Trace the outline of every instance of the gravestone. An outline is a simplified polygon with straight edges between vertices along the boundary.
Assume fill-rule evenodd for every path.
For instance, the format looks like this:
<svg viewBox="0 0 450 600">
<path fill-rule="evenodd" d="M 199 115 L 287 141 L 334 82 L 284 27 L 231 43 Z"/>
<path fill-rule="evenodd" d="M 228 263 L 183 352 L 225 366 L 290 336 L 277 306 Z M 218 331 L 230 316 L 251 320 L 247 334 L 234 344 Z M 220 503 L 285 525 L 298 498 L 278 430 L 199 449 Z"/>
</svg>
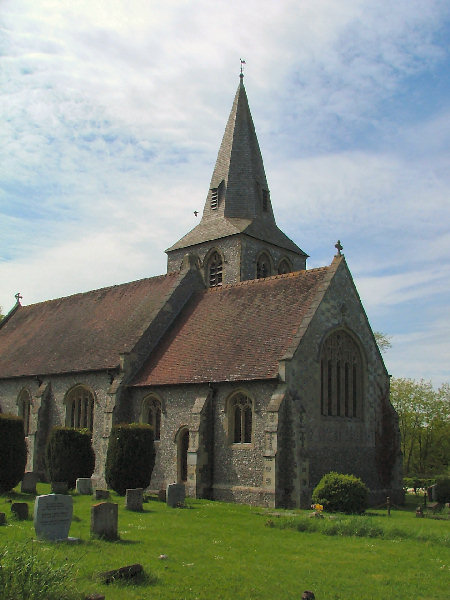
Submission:
<svg viewBox="0 0 450 600">
<path fill-rule="evenodd" d="M 52 494 L 67 494 L 68 490 L 68 483 L 66 482 L 51 482 L 51 486 Z"/>
<path fill-rule="evenodd" d="M 28 519 L 28 515 L 29 513 L 28 508 L 28 504 L 25 502 L 16 502 L 11 504 L 11 512 L 15 515 L 17 519 L 21 520 L 25 520 Z"/>
<path fill-rule="evenodd" d="M 6 525 L 6 514 L 2 512 L 0 512 L 0 525 Z"/>
<path fill-rule="evenodd" d="M 118 539 L 118 507 L 117 503 L 106 502 L 102 503 L 96 504 L 91 507 L 91 526 L 90 530 L 92 535 L 110 540 Z"/>
<path fill-rule="evenodd" d="M 109 491 L 105 489 L 96 489 L 95 492 L 95 496 L 96 500 L 105 500 L 109 498 Z"/>
<path fill-rule="evenodd" d="M 143 511 L 143 488 L 136 488 L 134 489 L 127 489 L 126 492 L 125 502 L 125 506 L 127 510 L 136 511 Z"/>
<path fill-rule="evenodd" d="M 73 512 L 73 501 L 71 496 L 60 494 L 49 494 L 47 495 L 41 495 L 36 498 L 34 510 L 34 525 L 37 537 L 40 538 L 53 541 L 58 540 L 67 540 L 71 524 Z"/>
<path fill-rule="evenodd" d="M 36 494 L 36 485 L 39 480 L 39 474 L 35 472 L 25 472 L 21 484 L 21 493 L 25 493 Z"/>
<path fill-rule="evenodd" d="M 185 497 L 185 488 L 184 484 L 177 483 L 173 483 L 168 485 L 166 491 L 166 498 L 167 506 L 172 507 L 178 507 L 184 505 Z"/>
<path fill-rule="evenodd" d="M 78 478 L 76 481 L 76 490 L 78 494 L 83 495 L 92 495 L 92 483 L 91 478 Z"/>
</svg>

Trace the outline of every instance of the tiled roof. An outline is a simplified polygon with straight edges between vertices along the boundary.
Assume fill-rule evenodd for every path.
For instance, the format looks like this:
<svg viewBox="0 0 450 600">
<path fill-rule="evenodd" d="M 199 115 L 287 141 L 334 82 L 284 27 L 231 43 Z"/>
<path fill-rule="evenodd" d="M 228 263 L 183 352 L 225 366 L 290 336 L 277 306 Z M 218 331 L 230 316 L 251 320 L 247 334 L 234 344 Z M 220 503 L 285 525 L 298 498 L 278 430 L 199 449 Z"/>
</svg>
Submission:
<svg viewBox="0 0 450 600">
<path fill-rule="evenodd" d="M 303 321 L 309 319 L 324 291 L 333 271 L 332 267 L 324 267 L 214 288 L 196 293 L 135 379 L 132 385 L 141 386 L 207 382 L 250 380 L 275 378 L 278 373 L 278 363 L 299 339 L 298 333 Z"/>
<path fill-rule="evenodd" d="M 165 275 L 123 284 L 18 308 L 0 328 L 0 378 L 105 369 L 119 366 L 119 354 L 131 350 L 152 321 L 165 296 L 177 285 L 179 273 Z"/>
</svg>

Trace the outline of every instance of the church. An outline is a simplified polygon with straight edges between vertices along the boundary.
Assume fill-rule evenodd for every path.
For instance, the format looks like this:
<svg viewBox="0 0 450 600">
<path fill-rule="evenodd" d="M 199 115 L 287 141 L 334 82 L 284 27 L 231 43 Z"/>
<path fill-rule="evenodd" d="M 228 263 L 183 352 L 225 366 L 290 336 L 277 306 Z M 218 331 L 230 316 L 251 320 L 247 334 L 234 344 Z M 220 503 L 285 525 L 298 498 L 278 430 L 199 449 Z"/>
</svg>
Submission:
<svg viewBox="0 0 450 600">
<path fill-rule="evenodd" d="M 389 377 L 339 243 L 330 265 L 307 270 L 307 254 L 276 226 L 270 191 L 241 73 L 239 84 L 224 133 L 199 224 L 167 250 L 167 274 L 25 306 L 18 301 L 0 325 L 0 412 L 22 415 L 28 448 L 28 470 L 44 472 L 44 447 L 52 426 L 90 428 L 96 457 L 95 477 L 102 481 L 109 436 L 113 423 L 146 422 L 154 427 L 156 458 L 150 489 L 158 490 L 173 482 L 184 482 L 188 496 L 274 507 L 308 507 L 313 488 L 327 471 L 355 474 L 368 485 L 372 502 L 382 502 L 388 494 L 394 501 L 402 496 L 401 459 L 397 416 L 389 400 Z"/>
</svg>

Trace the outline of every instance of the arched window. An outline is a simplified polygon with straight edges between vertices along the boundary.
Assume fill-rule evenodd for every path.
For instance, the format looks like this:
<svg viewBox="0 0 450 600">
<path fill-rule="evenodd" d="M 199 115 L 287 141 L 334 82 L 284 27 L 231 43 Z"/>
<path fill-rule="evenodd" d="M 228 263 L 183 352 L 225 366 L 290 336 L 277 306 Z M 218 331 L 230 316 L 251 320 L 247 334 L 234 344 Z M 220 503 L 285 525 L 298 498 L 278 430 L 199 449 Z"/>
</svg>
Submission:
<svg viewBox="0 0 450 600">
<path fill-rule="evenodd" d="M 67 395 L 66 404 L 66 426 L 73 427 L 79 429 L 87 429 L 91 431 L 93 427 L 94 405 L 94 397 L 91 391 L 80 385 L 71 390 Z"/>
<path fill-rule="evenodd" d="M 211 256 L 207 264 L 207 274 L 209 286 L 210 287 L 222 286 L 223 266 L 222 258 L 216 250 Z"/>
<path fill-rule="evenodd" d="M 18 415 L 23 418 L 24 430 L 25 436 L 28 436 L 30 432 L 30 425 L 31 403 L 31 396 L 28 390 L 23 390 L 20 394 L 18 402 Z"/>
<path fill-rule="evenodd" d="M 267 277 L 271 275 L 271 265 L 269 257 L 266 253 L 263 253 L 258 257 L 257 262 L 256 275 L 257 279 Z"/>
<path fill-rule="evenodd" d="M 351 336 L 343 330 L 338 330 L 330 335 L 325 341 L 322 348 L 320 364 L 321 374 L 321 414 L 326 416 L 357 417 L 362 417 L 362 363 L 361 354 L 357 345 Z"/>
<path fill-rule="evenodd" d="M 292 270 L 291 266 L 287 260 L 286 259 L 282 259 L 279 264 L 278 269 L 278 274 L 283 274 L 290 273 Z"/>
<path fill-rule="evenodd" d="M 156 441 L 160 440 L 161 414 L 161 402 L 156 398 L 154 397 L 144 398 L 142 405 L 141 414 L 141 422 L 149 424 L 153 427 L 154 435 L 154 440 Z"/>
<path fill-rule="evenodd" d="M 230 437 L 233 443 L 251 443 L 252 439 L 252 400 L 245 393 L 238 393 L 231 398 L 229 406 L 230 416 L 229 424 L 230 428 Z"/>
</svg>

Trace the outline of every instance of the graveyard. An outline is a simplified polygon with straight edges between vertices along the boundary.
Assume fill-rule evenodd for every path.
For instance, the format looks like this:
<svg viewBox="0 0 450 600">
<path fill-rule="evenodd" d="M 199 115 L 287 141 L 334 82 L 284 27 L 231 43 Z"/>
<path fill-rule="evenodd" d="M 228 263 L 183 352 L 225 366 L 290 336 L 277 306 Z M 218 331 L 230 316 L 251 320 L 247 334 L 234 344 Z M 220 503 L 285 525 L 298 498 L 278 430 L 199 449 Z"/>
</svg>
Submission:
<svg viewBox="0 0 450 600">
<path fill-rule="evenodd" d="M 15 556 L 26 562 L 29 558 L 62 573 L 64 592 L 56 597 L 68 600 L 103 596 L 108 600 L 123 598 L 140 599 L 148 598 L 181 600 L 238 599 L 282 599 L 301 598 L 303 590 L 313 590 L 317 600 L 380 600 L 387 597 L 443 600 L 447 597 L 450 578 L 450 552 L 448 507 L 436 515 L 426 507 L 422 519 L 416 516 L 417 503 L 422 503 L 422 496 L 408 495 L 405 507 L 392 507 L 389 517 L 385 507 L 370 509 L 362 516 L 326 515 L 311 518 L 312 511 L 267 509 L 242 505 L 178 497 L 170 503 L 155 496 L 147 497 L 138 489 L 129 498 L 99 490 L 90 495 L 89 485 L 84 493 L 51 494 L 50 484 L 36 483 L 36 493 L 22 493 L 20 485 L 11 492 L 0 496 L 0 513 L 4 513 L 4 524 L 0 525 L 0 557 L 3 566 Z M 134 566 L 127 579 L 107 574 L 127 566 Z M 94 528 L 115 523 L 118 529 L 103 537 Z M 68 531 L 48 535 L 52 527 L 58 527 L 58 522 L 68 522 Z M 36 512 L 40 511 L 38 531 L 35 527 Z M 102 511 L 102 524 L 93 514 Z M 67 541 L 54 541 L 62 536 Z M 11 508 L 21 505 L 17 512 Z"/>
</svg>

